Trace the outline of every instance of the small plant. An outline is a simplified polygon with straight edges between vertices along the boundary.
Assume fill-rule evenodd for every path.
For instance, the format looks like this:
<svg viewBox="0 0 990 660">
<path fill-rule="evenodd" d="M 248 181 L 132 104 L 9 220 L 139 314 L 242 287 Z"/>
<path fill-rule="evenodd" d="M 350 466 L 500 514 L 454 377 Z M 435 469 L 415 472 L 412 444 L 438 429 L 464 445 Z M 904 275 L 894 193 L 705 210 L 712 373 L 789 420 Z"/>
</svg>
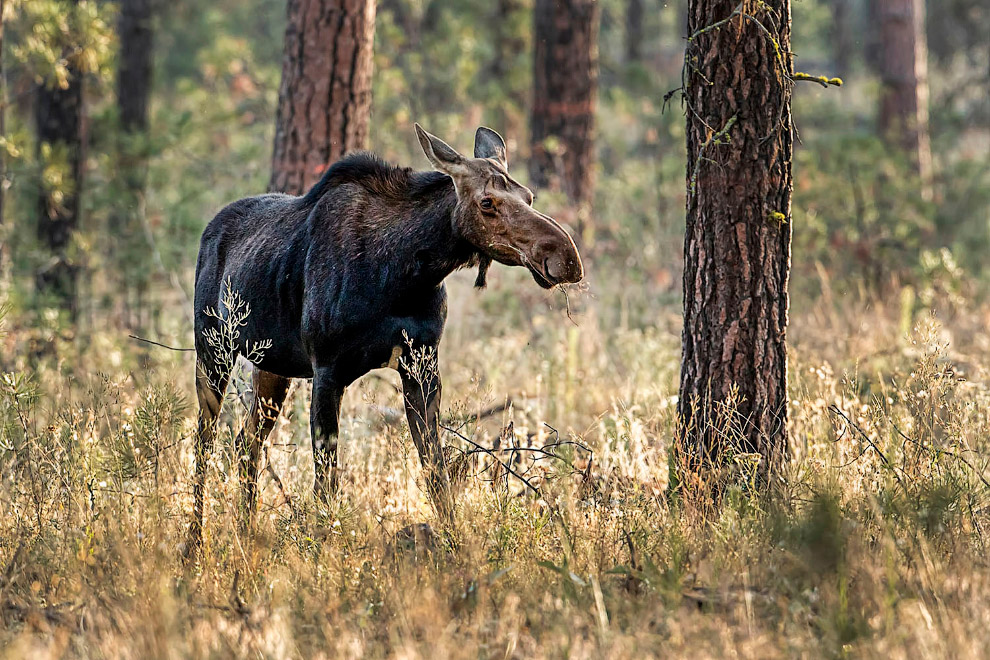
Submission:
<svg viewBox="0 0 990 660">
<path fill-rule="evenodd" d="M 264 356 L 264 352 L 272 346 L 272 341 L 268 339 L 249 343 L 242 346 L 240 339 L 240 328 L 246 324 L 251 312 L 251 307 L 233 287 L 230 278 L 225 281 L 219 309 L 207 308 L 204 312 L 207 316 L 215 319 L 219 322 L 217 327 L 207 329 L 204 333 L 204 338 L 211 353 L 217 372 L 227 374 L 233 371 L 238 354 L 242 355 L 246 360 L 253 363 L 261 361 Z M 215 390 L 224 391 L 214 379 L 216 374 L 206 374 Z"/>
</svg>

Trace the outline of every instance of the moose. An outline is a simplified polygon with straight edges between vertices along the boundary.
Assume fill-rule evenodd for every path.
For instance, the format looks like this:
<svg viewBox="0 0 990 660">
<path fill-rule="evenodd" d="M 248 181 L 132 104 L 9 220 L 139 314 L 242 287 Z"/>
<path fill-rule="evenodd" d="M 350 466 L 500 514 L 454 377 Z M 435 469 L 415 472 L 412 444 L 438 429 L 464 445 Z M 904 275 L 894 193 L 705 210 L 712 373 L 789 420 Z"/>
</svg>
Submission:
<svg viewBox="0 0 990 660">
<path fill-rule="evenodd" d="M 448 517 L 452 506 L 446 460 L 437 431 L 442 382 L 436 369 L 414 369 L 409 358 L 419 350 L 436 352 L 448 314 L 444 279 L 458 268 L 478 267 L 476 285 L 483 288 L 491 262 L 527 267 L 536 283 L 545 289 L 583 279 L 583 265 L 574 241 L 556 221 L 533 208 L 534 193 L 509 176 L 505 142 L 495 130 L 478 127 L 472 159 L 415 125 L 419 142 L 436 171 L 419 172 L 389 164 L 370 153 L 354 153 L 333 164 L 304 196 L 269 193 L 236 201 L 222 209 L 203 231 L 196 269 L 195 306 L 196 389 L 199 407 L 194 494 L 194 518 L 190 528 L 191 548 L 201 543 L 208 460 L 224 395 L 237 354 L 253 362 L 253 398 L 249 416 L 235 442 L 242 502 L 248 521 L 254 513 L 261 447 L 277 419 L 293 378 L 312 379 L 311 436 L 315 467 L 314 496 L 325 503 L 338 489 L 337 441 L 339 412 L 345 388 L 374 368 L 392 367 L 400 373 L 407 421 L 424 470 L 427 490 L 438 512 Z M 231 309 L 232 292 L 248 314 Z M 229 344 L 226 354 L 217 347 L 222 342 Z"/>
</svg>

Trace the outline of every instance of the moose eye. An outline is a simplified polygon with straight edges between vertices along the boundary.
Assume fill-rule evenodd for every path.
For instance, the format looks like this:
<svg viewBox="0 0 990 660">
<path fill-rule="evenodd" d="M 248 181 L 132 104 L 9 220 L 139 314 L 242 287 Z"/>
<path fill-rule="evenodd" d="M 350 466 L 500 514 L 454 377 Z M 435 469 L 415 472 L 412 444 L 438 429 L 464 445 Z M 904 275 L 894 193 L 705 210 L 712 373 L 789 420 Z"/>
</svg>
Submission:
<svg viewBox="0 0 990 660">
<path fill-rule="evenodd" d="M 491 198 L 485 197 L 480 202 L 480 208 L 484 211 L 492 211 L 494 208 L 494 203 Z"/>
</svg>

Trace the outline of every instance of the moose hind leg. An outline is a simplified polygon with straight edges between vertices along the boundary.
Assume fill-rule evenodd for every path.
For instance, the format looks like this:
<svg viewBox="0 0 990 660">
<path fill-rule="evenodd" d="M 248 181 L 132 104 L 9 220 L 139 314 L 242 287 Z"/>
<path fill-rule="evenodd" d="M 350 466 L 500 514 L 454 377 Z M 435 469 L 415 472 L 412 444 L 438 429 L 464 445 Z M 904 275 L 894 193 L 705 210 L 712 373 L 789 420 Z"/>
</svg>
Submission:
<svg viewBox="0 0 990 660">
<path fill-rule="evenodd" d="M 189 531 L 189 541 L 186 548 L 187 556 L 193 553 L 201 546 L 204 512 L 205 489 L 207 474 L 207 463 L 212 450 L 216 429 L 216 425 L 221 409 L 223 397 L 229 380 L 230 373 L 229 369 L 217 369 L 212 361 L 196 360 L 196 389 L 199 407 L 198 425 L 195 448 L 195 460 L 194 503 L 193 518 Z"/>
<path fill-rule="evenodd" d="M 256 368 L 253 371 L 253 385 L 254 395 L 249 417 L 237 437 L 235 445 L 242 496 L 241 524 L 245 529 L 251 526 L 257 503 L 257 482 L 261 449 L 267 437 L 275 426 L 291 384 L 290 379 Z"/>
</svg>

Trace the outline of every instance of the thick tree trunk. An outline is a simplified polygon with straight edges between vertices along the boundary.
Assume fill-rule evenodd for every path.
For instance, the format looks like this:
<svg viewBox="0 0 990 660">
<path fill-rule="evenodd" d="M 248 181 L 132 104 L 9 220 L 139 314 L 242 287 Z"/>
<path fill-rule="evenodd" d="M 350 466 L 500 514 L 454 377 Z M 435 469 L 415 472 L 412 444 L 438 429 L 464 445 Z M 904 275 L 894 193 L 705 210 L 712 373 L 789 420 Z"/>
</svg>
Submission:
<svg viewBox="0 0 990 660">
<path fill-rule="evenodd" d="M 582 215 L 590 203 L 594 184 L 594 114 L 597 91 L 599 6 L 597 0 L 536 0 L 534 11 L 534 87 L 531 118 L 531 143 L 530 174 L 532 185 L 563 190 Z"/>
<path fill-rule="evenodd" d="M 930 198 L 931 158 L 928 125 L 927 45 L 924 26 L 925 12 L 923 0 L 874 0 L 881 42 L 880 71 L 882 85 L 880 102 L 879 127 L 881 135 L 906 151 L 923 184 L 923 197 Z"/>
<path fill-rule="evenodd" d="M 82 122 L 83 82 L 81 73 L 70 65 L 67 87 L 62 89 L 45 82 L 37 86 L 35 102 L 35 122 L 37 138 L 37 155 L 39 162 L 53 161 L 53 166 L 63 168 L 63 178 L 57 190 L 50 189 L 41 181 L 37 201 L 38 222 L 37 233 L 39 241 L 51 256 L 49 262 L 41 267 L 36 276 L 36 285 L 40 296 L 53 301 L 74 320 L 77 312 L 77 283 L 78 265 L 72 262 L 69 249 L 73 234 L 78 226 L 83 169 L 82 164 Z"/>
<path fill-rule="evenodd" d="M 785 339 L 788 316 L 788 286 L 790 246 L 792 127 L 790 109 L 790 0 L 770 0 L 761 6 L 729 0 L 690 0 L 688 7 L 688 70 L 684 98 L 687 108 L 688 193 L 684 259 L 684 318 L 679 407 L 686 459 L 693 467 L 710 467 L 727 458 L 727 452 L 761 454 L 759 473 L 766 479 L 787 455 L 787 357 Z M 745 6 L 746 16 L 734 11 Z"/>
<path fill-rule="evenodd" d="M 371 99 L 372 55 L 376 6 L 374 0 L 289 0 L 281 85 L 280 90 L 270 190 L 299 195 L 318 181 L 325 169 L 349 151 L 363 148 L 367 140 Z"/>
<path fill-rule="evenodd" d="M 144 195 L 147 176 L 146 148 L 140 139 L 149 127 L 148 107 L 152 83 L 153 28 L 152 23 L 152 0 L 121 0 L 118 21 L 119 50 L 116 89 L 122 140 L 118 150 L 118 170 L 124 190 L 117 200 L 118 204 L 110 219 L 112 240 L 108 244 L 111 260 L 117 268 L 121 287 L 119 298 L 127 326 L 139 330 L 143 327 L 142 318 L 150 275 L 148 267 L 148 246 L 143 229 Z"/>
</svg>

